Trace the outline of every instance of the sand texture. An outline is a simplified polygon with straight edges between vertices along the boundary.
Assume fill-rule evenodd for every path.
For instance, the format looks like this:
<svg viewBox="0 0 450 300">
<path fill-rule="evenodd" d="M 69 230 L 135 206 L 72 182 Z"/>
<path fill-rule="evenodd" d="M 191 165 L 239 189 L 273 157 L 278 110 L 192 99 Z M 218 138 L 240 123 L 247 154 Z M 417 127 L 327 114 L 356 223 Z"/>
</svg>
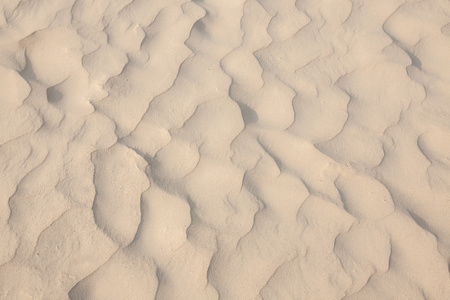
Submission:
<svg viewBox="0 0 450 300">
<path fill-rule="evenodd" d="M 450 299 L 450 0 L 0 0 L 0 300 L 150 300 L 225 300 Z"/>
</svg>

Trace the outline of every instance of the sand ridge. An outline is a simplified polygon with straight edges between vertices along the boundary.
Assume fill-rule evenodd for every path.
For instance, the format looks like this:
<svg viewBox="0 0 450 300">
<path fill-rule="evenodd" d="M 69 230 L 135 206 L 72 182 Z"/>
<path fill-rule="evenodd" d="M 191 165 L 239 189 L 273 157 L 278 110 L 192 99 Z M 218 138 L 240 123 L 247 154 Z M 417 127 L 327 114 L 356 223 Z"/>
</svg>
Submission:
<svg viewBox="0 0 450 300">
<path fill-rule="evenodd" d="M 450 297 L 450 6 L 449 1 L 293 0 L 157 0 L 57 0 L 0 0 L 0 76 L 1 80 L 0 139 L 0 299 L 446 299 Z"/>
</svg>

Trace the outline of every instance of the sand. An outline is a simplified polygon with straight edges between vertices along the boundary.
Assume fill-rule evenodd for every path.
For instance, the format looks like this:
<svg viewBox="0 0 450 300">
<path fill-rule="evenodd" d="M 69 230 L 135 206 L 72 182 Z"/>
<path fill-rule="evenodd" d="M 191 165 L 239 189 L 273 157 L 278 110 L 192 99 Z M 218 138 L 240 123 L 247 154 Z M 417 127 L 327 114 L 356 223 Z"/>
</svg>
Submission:
<svg viewBox="0 0 450 300">
<path fill-rule="evenodd" d="M 0 299 L 86 299 L 237 300 L 268 299 L 450 299 L 450 1 L 444 0 L 55 0 L 0 0 Z"/>
</svg>

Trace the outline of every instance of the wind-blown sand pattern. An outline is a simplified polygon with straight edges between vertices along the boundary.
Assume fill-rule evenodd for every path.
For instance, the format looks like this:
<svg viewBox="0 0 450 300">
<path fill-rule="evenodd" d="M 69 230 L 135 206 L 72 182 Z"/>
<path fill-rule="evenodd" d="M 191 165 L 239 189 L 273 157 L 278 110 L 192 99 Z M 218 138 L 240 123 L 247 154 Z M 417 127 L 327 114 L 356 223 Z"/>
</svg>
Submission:
<svg viewBox="0 0 450 300">
<path fill-rule="evenodd" d="M 187 299 L 450 299 L 450 4 L 448 0 L 419 1 L 409 0 L 1 0 L 0 25 L 0 299 Z"/>
</svg>

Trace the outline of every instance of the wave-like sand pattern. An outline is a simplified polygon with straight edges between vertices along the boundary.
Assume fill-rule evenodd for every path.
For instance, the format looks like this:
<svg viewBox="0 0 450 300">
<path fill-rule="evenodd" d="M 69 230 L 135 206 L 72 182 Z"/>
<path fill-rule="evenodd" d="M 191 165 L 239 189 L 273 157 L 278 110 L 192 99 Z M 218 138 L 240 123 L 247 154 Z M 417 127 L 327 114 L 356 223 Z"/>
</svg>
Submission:
<svg viewBox="0 0 450 300">
<path fill-rule="evenodd" d="M 0 76 L 1 80 L 0 139 L 0 299 L 449 299 L 450 293 L 450 5 L 448 1 L 336 0 L 229 0 L 114 0 L 9 0 L 0 2 Z"/>
</svg>

